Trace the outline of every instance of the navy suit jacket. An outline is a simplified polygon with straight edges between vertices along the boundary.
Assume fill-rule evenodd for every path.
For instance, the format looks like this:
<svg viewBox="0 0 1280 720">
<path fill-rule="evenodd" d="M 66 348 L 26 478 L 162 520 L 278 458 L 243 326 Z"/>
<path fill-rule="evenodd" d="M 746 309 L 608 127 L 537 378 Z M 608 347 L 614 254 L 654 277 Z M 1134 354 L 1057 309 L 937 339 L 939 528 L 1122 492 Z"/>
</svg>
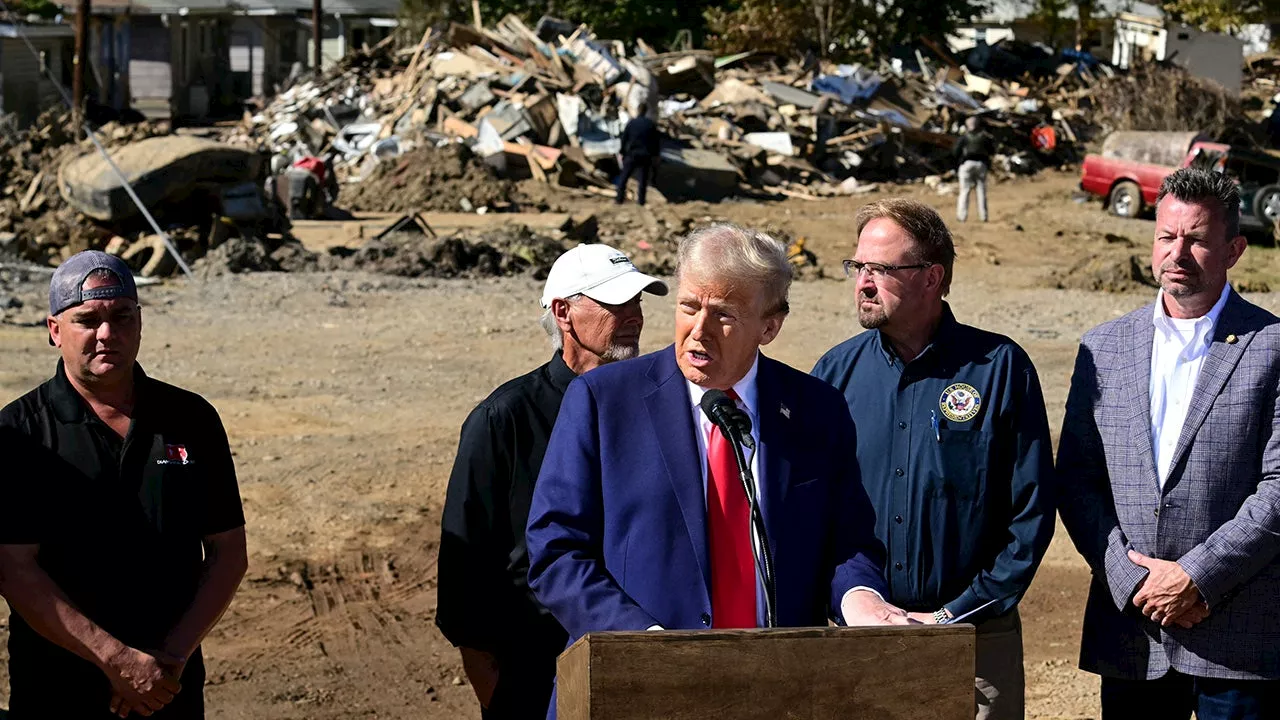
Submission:
<svg viewBox="0 0 1280 720">
<path fill-rule="evenodd" d="M 535 486 L 527 533 L 531 586 L 537 597 L 568 630 L 571 642 L 591 631 L 644 630 L 656 624 L 668 629 L 703 629 L 712 625 L 704 484 L 687 383 L 677 365 L 674 346 L 659 352 L 597 368 L 573 381 L 566 394 Z M 855 430 L 844 398 L 831 385 L 761 355 L 757 372 L 762 511 L 775 563 L 778 626 L 825 626 L 829 617 L 838 617 L 839 599 L 854 586 L 869 586 L 887 596 L 882 569 L 884 550 L 874 536 L 874 514 L 861 483 L 855 458 Z"/>
</svg>

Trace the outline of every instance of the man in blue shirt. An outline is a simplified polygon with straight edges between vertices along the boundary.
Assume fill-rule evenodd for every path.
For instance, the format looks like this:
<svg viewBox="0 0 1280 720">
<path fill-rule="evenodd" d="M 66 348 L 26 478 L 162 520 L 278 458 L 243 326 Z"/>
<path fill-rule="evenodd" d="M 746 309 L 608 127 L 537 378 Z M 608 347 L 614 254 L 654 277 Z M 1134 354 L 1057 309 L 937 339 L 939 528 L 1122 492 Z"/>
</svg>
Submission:
<svg viewBox="0 0 1280 720">
<path fill-rule="evenodd" d="M 857 218 L 858 243 L 855 258 L 843 262 L 847 274 L 856 281 L 858 320 L 868 330 L 836 346 L 820 360 L 812 372 L 844 392 L 857 428 L 857 460 L 876 515 L 876 533 L 887 549 L 886 576 L 891 601 L 922 623 L 935 623 L 978 610 L 971 620 L 977 625 L 976 714 L 979 719 L 1023 718 L 1024 708 L 1021 627 L 1016 608 L 1050 542 L 1055 520 L 1048 484 L 1053 471 L 1048 423 L 1037 373 L 1024 351 L 1008 338 L 958 323 L 944 299 L 949 290 L 955 253 L 950 233 L 937 211 L 910 199 L 889 199 L 863 207 Z"/>
</svg>

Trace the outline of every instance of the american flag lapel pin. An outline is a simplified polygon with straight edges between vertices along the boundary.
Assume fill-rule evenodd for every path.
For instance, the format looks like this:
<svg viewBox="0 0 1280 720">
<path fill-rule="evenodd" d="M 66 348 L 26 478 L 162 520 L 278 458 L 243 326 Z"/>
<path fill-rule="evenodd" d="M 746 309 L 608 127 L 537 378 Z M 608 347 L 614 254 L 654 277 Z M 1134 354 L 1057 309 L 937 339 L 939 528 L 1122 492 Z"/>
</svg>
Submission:
<svg viewBox="0 0 1280 720">
<path fill-rule="evenodd" d="M 782 416 L 786 419 L 790 419 L 791 415 L 790 409 L 784 404 L 780 406 L 780 412 Z"/>
</svg>

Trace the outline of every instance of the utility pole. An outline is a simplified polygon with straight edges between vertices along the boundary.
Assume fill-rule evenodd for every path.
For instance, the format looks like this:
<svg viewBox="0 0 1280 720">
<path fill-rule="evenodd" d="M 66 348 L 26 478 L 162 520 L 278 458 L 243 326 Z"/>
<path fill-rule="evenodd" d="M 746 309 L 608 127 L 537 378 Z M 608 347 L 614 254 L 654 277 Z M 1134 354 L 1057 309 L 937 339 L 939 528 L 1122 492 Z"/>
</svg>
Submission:
<svg viewBox="0 0 1280 720">
<path fill-rule="evenodd" d="M 318 78 L 322 73 L 322 15 L 321 0 L 313 0 L 312 7 L 313 41 L 313 57 L 314 73 Z"/>
<path fill-rule="evenodd" d="M 73 122 L 77 138 L 81 129 L 86 93 L 85 82 L 86 70 L 89 60 L 89 39 L 88 34 L 89 16 L 91 12 L 91 0 L 77 0 L 77 7 L 75 23 L 75 55 L 73 67 Z"/>
</svg>

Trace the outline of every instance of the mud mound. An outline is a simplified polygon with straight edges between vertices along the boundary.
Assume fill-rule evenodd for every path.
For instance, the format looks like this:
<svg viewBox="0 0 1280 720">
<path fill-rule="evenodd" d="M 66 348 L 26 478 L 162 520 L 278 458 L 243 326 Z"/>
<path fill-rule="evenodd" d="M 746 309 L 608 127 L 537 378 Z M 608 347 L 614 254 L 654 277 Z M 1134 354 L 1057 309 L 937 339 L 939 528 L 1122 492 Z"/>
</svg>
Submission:
<svg viewBox="0 0 1280 720">
<path fill-rule="evenodd" d="M 556 237 L 541 235 L 521 225 L 487 232 L 461 233 L 439 238 L 413 233 L 394 233 L 380 239 L 373 239 L 357 249 L 333 248 L 326 254 L 312 253 L 296 241 L 274 242 L 257 238 L 231 238 L 210 251 L 195 263 L 193 270 L 200 277 L 266 271 L 299 272 L 354 270 L 404 277 L 465 278 L 504 276 L 529 273 L 536 279 L 544 279 L 552 264 L 565 248 L 564 241 Z"/>
<path fill-rule="evenodd" d="M 417 148 L 395 160 L 380 163 L 370 176 L 357 184 L 344 186 L 338 205 L 351 211 L 378 212 L 453 211 L 484 207 L 498 207 L 511 204 L 517 195 L 514 183 L 500 178 L 462 144 L 454 143 L 441 148 L 429 146 Z"/>
<path fill-rule="evenodd" d="M 339 251 L 332 269 L 362 270 L 405 277 L 436 277 L 440 278 L 505 276 L 529 272 L 537 279 L 544 279 L 553 262 L 566 248 L 559 239 L 537 234 L 523 225 L 485 233 L 458 234 L 442 238 L 433 238 L 419 234 L 397 233 L 371 241 L 355 251 Z"/>
<path fill-rule="evenodd" d="M 193 265 L 193 273 L 200 277 L 250 272 L 277 271 L 295 272 L 321 269 L 321 263 L 325 258 L 307 250 L 299 242 L 291 240 L 275 244 L 259 238 L 238 237 L 229 239 L 208 252 Z"/>
<path fill-rule="evenodd" d="M 1046 285 L 1060 289 L 1076 289 L 1119 293 L 1145 290 L 1158 287 L 1151 271 L 1148 258 L 1137 254 L 1113 253 L 1095 253 L 1083 259 L 1067 271 L 1052 276 Z"/>
</svg>

